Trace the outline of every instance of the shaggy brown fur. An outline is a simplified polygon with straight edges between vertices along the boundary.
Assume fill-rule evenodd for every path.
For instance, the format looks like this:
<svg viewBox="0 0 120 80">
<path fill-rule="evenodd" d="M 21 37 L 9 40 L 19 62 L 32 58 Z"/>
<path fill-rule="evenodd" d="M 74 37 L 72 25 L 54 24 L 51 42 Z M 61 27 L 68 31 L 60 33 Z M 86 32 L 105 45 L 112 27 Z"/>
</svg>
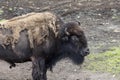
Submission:
<svg viewBox="0 0 120 80">
<path fill-rule="evenodd" d="M 34 47 L 33 42 L 34 38 L 35 39 L 37 40 L 37 44 L 39 44 L 43 43 L 45 36 L 48 36 L 49 34 L 49 29 L 50 29 L 55 33 L 55 37 L 57 35 L 58 31 L 58 29 L 60 25 L 56 25 L 56 22 L 60 22 L 60 19 L 55 15 L 49 12 L 45 12 L 41 13 L 30 13 L 22 16 L 16 17 L 12 19 L 5 21 L 1 23 L 0 24 L 1 25 L 0 28 L 2 28 L 11 29 L 13 34 L 14 35 L 6 36 L 4 41 L 6 42 L 3 44 L 7 44 L 7 45 L 11 43 L 12 43 L 14 49 L 15 45 L 13 44 L 16 44 L 20 36 L 20 32 L 25 29 L 29 30 L 28 31 L 28 34 L 30 42 L 31 48 L 33 48 Z"/>
<path fill-rule="evenodd" d="M 15 63 L 22 63 L 28 61 L 32 61 L 32 66 L 33 64 L 32 70 L 32 74 L 33 80 L 47 80 L 46 73 L 48 69 L 51 69 L 52 71 L 52 68 L 56 62 L 63 58 L 70 58 L 75 64 L 79 64 L 83 63 L 84 59 L 85 56 L 89 54 L 89 50 L 87 46 L 87 41 L 83 31 L 80 28 L 80 27 L 79 23 L 75 22 L 71 22 L 65 23 L 58 17 L 54 14 L 49 12 L 45 12 L 41 13 L 31 13 L 21 16 L 11 19 L 1 23 L 0 28 L 0 59 L 7 61 L 9 64 L 10 62 L 10 68 L 13 67 L 15 67 Z"/>
</svg>

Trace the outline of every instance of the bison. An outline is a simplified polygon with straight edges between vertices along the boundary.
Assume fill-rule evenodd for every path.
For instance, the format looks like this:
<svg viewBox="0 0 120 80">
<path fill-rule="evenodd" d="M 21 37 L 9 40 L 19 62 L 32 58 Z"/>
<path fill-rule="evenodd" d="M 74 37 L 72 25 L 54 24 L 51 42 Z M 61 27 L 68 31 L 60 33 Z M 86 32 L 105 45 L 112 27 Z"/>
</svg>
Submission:
<svg viewBox="0 0 120 80">
<path fill-rule="evenodd" d="M 60 60 L 67 57 L 71 59 L 75 64 L 79 64 L 83 63 L 84 59 L 85 56 L 89 54 L 89 51 L 86 38 L 84 34 L 84 33 L 80 27 L 80 23 L 78 22 L 72 22 L 64 23 L 59 17 L 54 14 L 50 12 L 44 12 L 40 13 L 29 13 L 25 15 L 16 17 L 6 21 L 0 23 L 0 59 L 5 61 L 9 63 L 10 64 L 10 68 L 15 67 L 15 63 L 21 63 L 29 61 L 32 61 L 32 74 L 33 80 L 47 80 L 46 73 L 48 69 L 52 70 L 52 67 Z"/>
</svg>

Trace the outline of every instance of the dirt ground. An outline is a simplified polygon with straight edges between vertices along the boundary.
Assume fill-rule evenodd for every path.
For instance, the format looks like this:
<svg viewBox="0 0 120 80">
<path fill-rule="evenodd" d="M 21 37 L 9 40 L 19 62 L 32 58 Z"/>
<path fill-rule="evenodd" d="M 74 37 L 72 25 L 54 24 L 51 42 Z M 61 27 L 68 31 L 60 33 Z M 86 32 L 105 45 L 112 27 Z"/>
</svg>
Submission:
<svg viewBox="0 0 120 80">
<path fill-rule="evenodd" d="M 37 12 L 48 11 L 52 11 L 61 16 L 61 17 L 65 22 L 70 21 L 80 21 L 81 23 L 81 27 L 84 30 L 87 37 L 91 53 L 97 53 L 95 54 L 109 50 L 110 47 L 116 46 L 120 46 L 120 0 L 35 0 L 0 0 L 0 9 L 4 10 L 2 14 L 0 14 L 0 19 L 9 19 L 9 18 L 30 12 Z M 97 72 L 95 73 L 87 70 L 83 70 L 82 67 L 83 66 L 77 66 L 71 63 L 71 61 L 67 59 L 63 60 L 61 60 L 61 61 L 57 63 L 53 70 L 53 72 L 48 71 L 48 80 L 120 80 L 120 77 L 109 73 L 103 73 Z M 0 61 L 0 80 L 32 80 L 31 75 L 31 66 L 32 68 L 31 62 L 21 64 L 17 64 L 17 67 L 15 68 L 9 69 L 9 64 L 3 61 Z"/>
</svg>

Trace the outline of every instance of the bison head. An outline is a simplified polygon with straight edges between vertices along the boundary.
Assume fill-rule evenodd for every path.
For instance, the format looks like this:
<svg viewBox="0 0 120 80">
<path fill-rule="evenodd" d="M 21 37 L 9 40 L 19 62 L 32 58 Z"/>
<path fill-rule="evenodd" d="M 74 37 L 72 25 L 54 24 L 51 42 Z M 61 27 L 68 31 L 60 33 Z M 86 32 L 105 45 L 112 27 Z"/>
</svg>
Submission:
<svg viewBox="0 0 120 80">
<path fill-rule="evenodd" d="M 86 38 L 84 33 L 81 29 L 79 25 L 80 25 L 79 23 L 75 22 L 69 22 L 64 24 L 62 30 L 61 28 L 60 45 L 59 50 L 58 50 L 61 55 L 62 53 L 62 57 L 64 55 L 66 57 L 70 57 L 68 58 L 72 59 L 72 61 L 76 64 L 80 64 L 84 61 L 84 57 L 89 54 L 89 51 Z"/>
<path fill-rule="evenodd" d="M 56 62 L 57 62 L 62 59 L 67 57 L 68 58 L 69 58 L 74 62 L 72 63 L 79 64 L 83 63 L 84 59 L 84 57 L 88 55 L 90 53 L 88 47 L 86 38 L 84 32 L 81 30 L 80 25 L 79 23 L 75 22 L 69 22 L 67 23 L 66 23 L 62 25 L 60 31 L 59 29 L 56 45 L 57 45 L 55 51 L 54 49 L 53 54 L 50 58 L 49 56 L 46 62 L 47 66 L 47 68 L 49 68 L 52 72 L 52 66 L 56 64 Z"/>
</svg>

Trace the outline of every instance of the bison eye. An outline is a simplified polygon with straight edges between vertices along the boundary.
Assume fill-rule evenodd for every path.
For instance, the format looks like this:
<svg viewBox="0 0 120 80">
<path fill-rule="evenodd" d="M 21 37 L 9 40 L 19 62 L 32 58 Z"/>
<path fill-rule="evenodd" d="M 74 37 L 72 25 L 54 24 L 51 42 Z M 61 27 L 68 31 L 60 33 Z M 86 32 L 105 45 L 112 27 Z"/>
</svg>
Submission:
<svg viewBox="0 0 120 80">
<path fill-rule="evenodd" d="M 79 38 L 77 36 L 73 36 L 71 37 L 72 41 L 77 42 L 79 42 Z"/>
<path fill-rule="evenodd" d="M 76 46 L 80 46 L 80 42 L 78 37 L 76 36 L 71 36 L 71 40 L 74 45 Z"/>
<path fill-rule="evenodd" d="M 68 41 L 68 37 L 66 36 L 62 38 L 62 41 Z"/>
</svg>

